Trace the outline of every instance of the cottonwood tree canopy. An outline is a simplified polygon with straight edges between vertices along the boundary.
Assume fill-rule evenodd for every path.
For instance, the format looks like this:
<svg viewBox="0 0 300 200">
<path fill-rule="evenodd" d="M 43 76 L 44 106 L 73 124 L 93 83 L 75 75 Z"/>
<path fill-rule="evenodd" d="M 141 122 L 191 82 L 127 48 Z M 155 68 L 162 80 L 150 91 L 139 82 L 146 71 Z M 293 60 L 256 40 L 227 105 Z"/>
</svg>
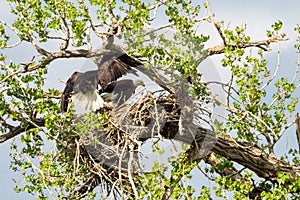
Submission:
<svg viewBox="0 0 300 200">
<path fill-rule="evenodd" d="M 208 199 L 223 198 L 246 199 L 299 199 L 300 189 L 299 148 L 285 148 L 285 157 L 276 157 L 274 153 L 275 145 L 287 132 L 300 140 L 300 120 L 295 110 L 298 100 L 294 91 L 299 87 L 298 64 L 294 66 L 295 74 L 292 79 L 277 76 L 279 66 L 269 66 L 266 57 L 272 50 L 270 45 L 285 42 L 289 38 L 280 30 L 284 22 L 276 21 L 267 29 L 264 41 L 247 36 L 245 25 L 230 27 L 226 21 L 217 21 L 207 2 L 201 4 L 197 1 L 123 1 L 105 0 L 71 1 L 7 0 L 14 18 L 12 23 L 0 19 L 0 92 L 0 143 L 11 142 L 11 169 L 23 175 L 23 180 L 17 180 L 15 191 L 29 193 L 40 199 L 97 199 L 101 198 L 120 199 Z M 45 87 L 46 77 L 55 77 L 57 73 L 48 73 L 58 60 L 88 58 L 96 63 L 102 54 L 112 50 L 104 47 L 110 37 L 114 37 L 116 43 L 128 54 L 144 63 L 136 69 L 148 77 L 159 90 L 155 91 L 145 90 L 128 104 L 116 109 L 109 107 L 95 113 L 78 114 L 71 106 L 68 112 L 61 114 L 59 108 L 60 90 L 55 87 Z M 221 67 L 226 68 L 230 74 L 230 81 L 208 81 L 203 78 L 198 66 L 214 55 L 222 55 Z M 148 143 L 148 150 L 169 156 L 167 162 L 152 161 L 150 170 L 143 170 L 142 147 Z M 220 38 L 219 45 L 210 47 L 206 45 L 210 39 L 210 33 L 201 33 L 198 29 L 204 23 L 209 24 Z M 17 57 L 24 46 L 32 52 L 27 60 L 20 61 Z M 176 155 L 164 152 L 168 141 L 177 149 Z M 210 85 L 219 85 L 222 89 L 221 94 L 211 89 Z M 300 55 L 299 39 L 295 44 L 295 57 Z M 7 50 L 15 52 L 15 59 L 7 58 Z M 207 185 L 207 180 L 214 182 L 214 188 Z M 223 108 L 223 112 L 215 112 L 217 107 Z M 295 25 L 295 30 L 300 34 L 300 27 Z M 289 131 L 292 127 L 296 127 L 296 133 Z M 200 174 L 202 178 L 192 179 Z"/>
</svg>

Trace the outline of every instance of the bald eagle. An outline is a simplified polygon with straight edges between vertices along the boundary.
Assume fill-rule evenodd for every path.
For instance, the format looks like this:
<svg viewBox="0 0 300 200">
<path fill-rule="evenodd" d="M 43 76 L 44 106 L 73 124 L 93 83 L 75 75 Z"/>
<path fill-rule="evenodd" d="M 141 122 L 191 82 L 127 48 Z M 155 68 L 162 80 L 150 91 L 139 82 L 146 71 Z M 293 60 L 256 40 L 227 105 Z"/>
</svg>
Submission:
<svg viewBox="0 0 300 200">
<path fill-rule="evenodd" d="M 135 91 L 138 86 L 142 86 L 145 87 L 145 83 L 140 79 L 132 79 L 134 80 L 129 79 L 125 79 L 109 83 L 105 90 L 100 89 L 99 93 L 103 95 L 101 96 L 104 100 L 106 102 L 111 102 L 115 103 L 116 108 L 117 107 L 123 104 L 129 99 L 132 97 L 135 92 Z"/>
<path fill-rule="evenodd" d="M 77 105 L 87 110 L 95 111 L 100 108 L 104 106 L 104 102 L 99 93 L 98 83 L 103 91 L 107 90 L 109 83 L 115 81 L 122 76 L 127 74 L 131 67 L 135 67 L 142 64 L 141 62 L 131 57 L 124 53 L 123 53 L 117 52 L 109 52 L 102 55 L 101 61 L 97 63 L 98 69 L 89 71 L 83 73 L 79 72 L 74 72 L 68 80 L 65 87 L 61 97 L 61 112 L 67 112 L 69 100 L 72 96 L 72 102 Z"/>
</svg>

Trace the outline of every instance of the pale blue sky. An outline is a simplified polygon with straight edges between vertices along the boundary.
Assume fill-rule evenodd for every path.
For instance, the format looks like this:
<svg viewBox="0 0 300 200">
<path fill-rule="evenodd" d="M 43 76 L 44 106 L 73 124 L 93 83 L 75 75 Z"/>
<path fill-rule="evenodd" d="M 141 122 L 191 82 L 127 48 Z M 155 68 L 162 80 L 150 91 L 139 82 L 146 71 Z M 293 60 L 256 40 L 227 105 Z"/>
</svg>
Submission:
<svg viewBox="0 0 300 200">
<path fill-rule="evenodd" d="M 296 1 L 275 1 L 267 0 L 263 1 L 257 0 L 248 1 L 232 0 L 214 0 L 210 2 L 211 9 L 216 15 L 216 20 L 223 20 L 227 23 L 231 22 L 232 27 L 239 25 L 243 22 L 247 23 L 248 33 L 252 38 L 259 39 L 265 39 L 266 34 L 265 30 L 271 26 L 275 21 L 280 20 L 283 22 L 283 32 L 285 32 L 290 40 L 281 44 L 281 67 L 279 77 L 292 76 L 295 70 L 297 59 L 296 50 L 292 47 L 297 36 L 293 29 L 298 24 L 300 24 L 300 2 Z M 1 199 L 12 200 L 26 199 L 30 200 L 35 198 L 25 193 L 17 194 L 13 191 L 14 185 L 11 179 L 17 179 L 21 176 L 9 169 L 10 161 L 9 155 L 10 151 L 10 141 L 0 145 L 1 158 L 0 167 L 0 191 Z M 60 79 L 66 80 L 72 72 L 81 68 L 86 61 L 83 59 L 65 60 L 56 61 L 51 64 L 48 75 L 47 84 L 57 89 L 62 89 L 64 85 L 57 80 Z M 295 132 L 293 127 L 289 132 L 291 134 L 285 134 L 277 146 L 277 154 L 282 156 L 282 152 L 286 150 L 286 146 L 296 146 Z M 209 25 L 204 25 L 200 29 L 203 34 L 212 34 L 211 40 L 208 45 L 210 46 L 214 45 L 221 44 L 220 38 L 216 35 L 216 31 Z M 32 58 L 31 52 L 26 50 L 22 49 L 22 54 L 21 52 L 16 56 L 9 51 L 4 52 L 11 55 L 11 60 L 16 61 L 24 61 L 25 58 Z M 12 21 L 8 13 L 9 8 L 4 0 L 0 0 L 0 19 Z M 219 70 L 220 74 L 226 75 L 226 70 L 222 69 L 220 65 L 220 56 L 214 56 L 211 60 Z M 277 62 L 276 53 L 271 53 L 268 55 L 269 61 L 269 67 L 274 68 Z M 298 97 L 300 97 L 300 92 L 298 88 Z M 297 109 L 299 112 L 300 108 L 298 105 Z M 195 182 L 192 184 L 196 185 L 199 184 Z"/>
</svg>

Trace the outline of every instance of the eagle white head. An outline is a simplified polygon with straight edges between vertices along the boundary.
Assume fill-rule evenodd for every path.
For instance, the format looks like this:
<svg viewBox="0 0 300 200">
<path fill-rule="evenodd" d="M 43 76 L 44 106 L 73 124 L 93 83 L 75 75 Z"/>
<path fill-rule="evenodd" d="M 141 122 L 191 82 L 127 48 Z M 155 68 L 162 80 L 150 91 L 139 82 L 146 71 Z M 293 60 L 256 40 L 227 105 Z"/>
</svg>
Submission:
<svg viewBox="0 0 300 200">
<path fill-rule="evenodd" d="M 136 87 L 141 86 L 145 87 L 145 84 L 142 79 L 135 79 L 134 78 L 133 83 Z"/>
</svg>

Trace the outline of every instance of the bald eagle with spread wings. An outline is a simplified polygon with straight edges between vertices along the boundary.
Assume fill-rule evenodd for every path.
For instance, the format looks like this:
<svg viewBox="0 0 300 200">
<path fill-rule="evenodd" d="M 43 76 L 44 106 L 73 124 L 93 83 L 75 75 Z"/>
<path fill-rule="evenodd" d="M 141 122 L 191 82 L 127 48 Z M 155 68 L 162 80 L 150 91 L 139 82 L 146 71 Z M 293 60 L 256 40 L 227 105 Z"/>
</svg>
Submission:
<svg viewBox="0 0 300 200">
<path fill-rule="evenodd" d="M 104 101 L 100 95 L 102 92 L 106 92 L 111 93 L 112 85 L 121 84 L 116 80 L 122 76 L 127 74 L 129 70 L 143 63 L 135 59 L 124 53 L 120 53 L 119 51 L 111 51 L 103 54 L 101 60 L 97 63 L 98 69 L 89 71 L 83 73 L 79 72 L 74 72 L 68 80 L 65 87 L 61 97 L 61 112 L 66 112 L 68 108 L 68 104 L 71 98 L 73 103 L 87 110 L 96 111 L 104 106 Z M 133 94 L 136 87 L 132 87 L 132 85 L 127 85 L 128 88 L 131 88 L 131 94 Z M 126 82 L 121 81 L 121 83 L 126 89 Z M 144 85 L 139 80 L 137 84 Z M 101 91 L 98 87 L 99 84 L 101 87 Z M 126 93 L 128 93 L 125 88 Z"/>
</svg>

